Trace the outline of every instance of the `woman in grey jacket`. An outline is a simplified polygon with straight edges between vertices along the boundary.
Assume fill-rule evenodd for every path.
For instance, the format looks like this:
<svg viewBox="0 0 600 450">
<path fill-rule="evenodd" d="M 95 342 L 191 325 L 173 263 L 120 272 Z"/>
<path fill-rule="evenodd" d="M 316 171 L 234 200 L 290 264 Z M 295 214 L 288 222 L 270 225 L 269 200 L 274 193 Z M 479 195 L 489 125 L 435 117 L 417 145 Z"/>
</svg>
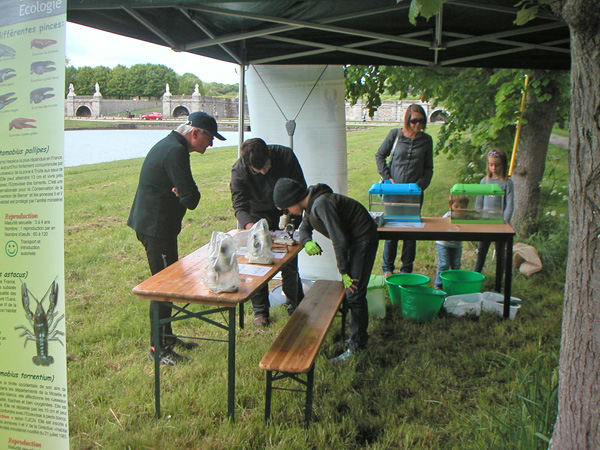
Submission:
<svg viewBox="0 0 600 450">
<path fill-rule="evenodd" d="M 420 105 L 412 104 L 406 110 L 403 129 L 392 129 L 375 154 L 377 169 L 383 180 L 388 180 L 392 183 L 416 183 L 423 193 L 430 183 L 433 175 L 433 142 L 431 136 L 424 132 L 427 122 L 425 111 Z M 394 264 L 397 254 L 398 240 L 386 240 L 384 244 L 382 269 L 385 277 L 391 275 L 395 268 Z M 416 255 L 416 240 L 404 240 L 401 258 L 402 264 L 400 272 L 405 273 L 411 273 Z M 390 154 L 392 155 L 388 164 L 386 160 Z"/>
</svg>

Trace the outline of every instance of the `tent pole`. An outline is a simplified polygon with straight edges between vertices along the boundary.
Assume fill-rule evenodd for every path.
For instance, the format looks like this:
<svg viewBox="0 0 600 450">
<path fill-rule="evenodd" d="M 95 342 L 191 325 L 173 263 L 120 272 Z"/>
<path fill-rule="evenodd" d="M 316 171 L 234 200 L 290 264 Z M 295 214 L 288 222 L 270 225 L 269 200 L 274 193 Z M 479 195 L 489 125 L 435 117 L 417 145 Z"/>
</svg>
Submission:
<svg viewBox="0 0 600 450">
<path fill-rule="evenodd" d="M 529 81 L 529 77 L 528 73 L 525 77 L 524 88 L 520 108 L 520 115 L 518 120 L 514 143 L 511 158 L 508 174 L 509 179 L 512 176 L 517 150 L 520 134 L 526 98 L 526 90 L 528 86 Z"/>
<path fill-rule="evenodd" d="M 238 147 L 238 158 L 240 157 L 241 147 L 244 141 L 244 127 L 245 105 L 244 99 L 245 97 L 245 68 L 243 64 L 238 65 L 240 71 L 239 78 L 239 83 L 238 96 L 239 100 L 238 111 L 238 134 L 239 138 Z"/>
</svg>

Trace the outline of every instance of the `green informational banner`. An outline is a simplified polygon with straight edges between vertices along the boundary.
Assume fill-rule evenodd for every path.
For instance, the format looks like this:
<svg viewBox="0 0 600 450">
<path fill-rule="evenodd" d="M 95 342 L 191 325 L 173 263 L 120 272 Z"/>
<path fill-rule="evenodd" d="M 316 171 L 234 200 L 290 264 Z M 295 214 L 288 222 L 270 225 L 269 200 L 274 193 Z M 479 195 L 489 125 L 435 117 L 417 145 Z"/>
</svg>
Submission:
<svg viewBox="0 0 600 450">
<path fill-rule="evenodd" d="M 0 0 L 0 322 L 0 448 L 62 450 L 69 448 L 66 362 L 63 200 L 64 85 L 66 1 Z"/>
</svg>

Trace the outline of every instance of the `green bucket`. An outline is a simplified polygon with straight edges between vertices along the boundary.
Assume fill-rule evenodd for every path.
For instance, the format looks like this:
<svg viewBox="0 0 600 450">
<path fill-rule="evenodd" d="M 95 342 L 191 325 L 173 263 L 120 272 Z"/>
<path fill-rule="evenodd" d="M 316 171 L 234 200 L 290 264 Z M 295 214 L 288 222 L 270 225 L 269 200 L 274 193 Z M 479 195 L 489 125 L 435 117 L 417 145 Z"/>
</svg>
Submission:
<svg viewBox="0 0 600 450">
<path fill-rule="evenodd" d="M 444 291 L 424 286 L 401 286 L 402 296 L 402 314 L 407 317 L 417 322 L 421 323 L 433 321 L 439 312 L 447 295 Z"/>
<path fill-rule="evenodd" d="M 485 278 L 483 274 L 477 272 L 466 270 L 448 270 L 440 272 L 440 277 L 442 281 L 443 289 L 449 296 L 454 295 L 476 293 L 481 292 L 482 284 Z"/>
<path fill-rule="evenodd" d="M 409 273 L 399 273 L 388 276 L 385 280 L 392 305 L 396 304 L 400 305 L 402 301 L 402 293 L 400 287 L 403 286 L 424 286 L 428 284 L 431 279 L 425 275 Z"/>
</svg>

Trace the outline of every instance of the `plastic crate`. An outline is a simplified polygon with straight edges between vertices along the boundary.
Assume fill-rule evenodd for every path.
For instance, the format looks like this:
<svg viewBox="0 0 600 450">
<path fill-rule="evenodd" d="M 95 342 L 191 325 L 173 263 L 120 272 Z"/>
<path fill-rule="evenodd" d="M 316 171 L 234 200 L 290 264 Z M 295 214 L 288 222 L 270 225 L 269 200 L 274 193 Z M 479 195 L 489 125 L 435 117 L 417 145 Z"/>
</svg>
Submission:
<svg viewBox="0 0 600 450">
<path fill-rule="evenodd" d="M 495 184 L 455 184 L 450 191 L 451 197 L 460 196 L 465 196 L 469 198 L 469 207 L 462 209 L 455 209 L 451 208 L 451 223 L 473 223 L 504 224 L 503 214 L 504 206 L 504 190 Z M 475 208 L 476 198 L 479 196 L 494 196 L 502 198 L 499 209 L 479 209 Z M 453 198 L 451 203 L 454 204 Z"/>
<path fill-rule="evenodd" d="M 378 215 L 381 226 L 390 221 L 399 222 L 421 222 L 421 202 L 422 194 L 421 190 L 416 183 L 395 183 L 386 182 L 373 184 L 369 190 L 369 211 Z"/>
</svg>

